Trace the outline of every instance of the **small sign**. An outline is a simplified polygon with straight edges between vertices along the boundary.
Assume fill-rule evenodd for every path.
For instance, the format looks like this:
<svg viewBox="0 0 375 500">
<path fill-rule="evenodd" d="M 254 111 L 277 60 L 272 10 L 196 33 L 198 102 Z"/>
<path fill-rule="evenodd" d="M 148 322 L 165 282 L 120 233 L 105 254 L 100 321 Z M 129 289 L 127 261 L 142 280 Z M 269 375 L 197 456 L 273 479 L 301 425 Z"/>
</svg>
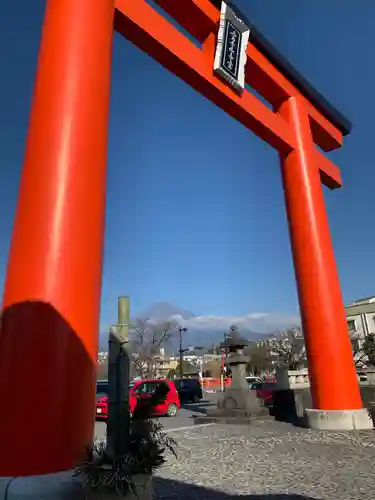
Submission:
<svg viewBox="0 0 375 500">
<path fill-rule="evenodd" d="M 238 79 L 239 67 L 240 60 L 241 38 L 241 33 L 231 22 L 227 20 L 225 25 L 224 46 L 222 52 L 222 67 L 236 79 Z"/>
<path fill-rule="evenodd" d="M 214 65 L 214 72 L 219 76 L 226 80 L 231 87 L 241 94 L 245 87 L 245 68 L 247 56 L 246 53 L 250 35 L 250 30 L 243 21 L 238 18 L 230 7 L 222 1 L 221 14 L 216 47 Z"/>
</svg>

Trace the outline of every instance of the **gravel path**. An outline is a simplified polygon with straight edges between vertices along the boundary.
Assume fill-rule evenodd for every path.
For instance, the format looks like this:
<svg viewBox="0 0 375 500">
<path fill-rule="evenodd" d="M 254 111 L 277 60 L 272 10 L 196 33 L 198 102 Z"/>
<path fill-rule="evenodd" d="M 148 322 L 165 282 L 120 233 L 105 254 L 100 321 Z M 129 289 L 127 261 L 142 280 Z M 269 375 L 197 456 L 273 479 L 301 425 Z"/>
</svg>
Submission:
<svg viewBox="0 0 375 500">
<path fill-rule="evenodd" d="M 350 433 L 339 432 L 329 433 L 296 428 L 289 425 L 264 419 L 249 426 L 224 426 L 214 425 L 170 433 L 179 444 L 178 459 L 169 459 L 167 465 L 157 473 L 155 480 L 155 498 L 167 500 L 236 500 L 232 497 L 242 495 L 247 500 L 344 500 L 371 499 L 375 488 L 375 431 L 361 431 Z"/>
</svg>

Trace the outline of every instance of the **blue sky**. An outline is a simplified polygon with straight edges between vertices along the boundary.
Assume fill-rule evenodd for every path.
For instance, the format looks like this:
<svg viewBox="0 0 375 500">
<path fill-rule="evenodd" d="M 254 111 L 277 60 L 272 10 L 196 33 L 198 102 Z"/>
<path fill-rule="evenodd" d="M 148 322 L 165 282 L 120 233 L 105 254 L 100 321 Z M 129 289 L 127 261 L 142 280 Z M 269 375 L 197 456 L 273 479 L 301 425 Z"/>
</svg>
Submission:
<svg viewBox="0 0 375 500">
<path fill-rule="evenodd" d="M 103 325 L 116 321 L 116 300 L 118 295 L 130 294 L 134 313 L 158 301 L 170 301 L 201 316 L 239 317 L 261 312 L 273 314 L 298 315 L 298 308 L 277 155 L 271 148 L 116 33 L 114 45 L 108 174 L 107 220 L 101 321 Z M 344 148 L 330 155 L 341 168 L 345 185 L 343 189 L 325 194 L 345 302 L 375 292 L 375 267 L 373 261 L 375 238 L 371 217 L 375 182 L 373 135 L 375 68 L 372 50 L 375 3 L 368 0 L 316 0 L 312 2 L 297 0 L 238 0 L 238 5 L 248 17 L 310 81 L 354 123 L 353 134 L 346 139 Z M 3 0 L 0 5 L 0 258 L 0 282 L 2 287 L 17 195 L 44 7 L 42 0 Z"/>
</svg>

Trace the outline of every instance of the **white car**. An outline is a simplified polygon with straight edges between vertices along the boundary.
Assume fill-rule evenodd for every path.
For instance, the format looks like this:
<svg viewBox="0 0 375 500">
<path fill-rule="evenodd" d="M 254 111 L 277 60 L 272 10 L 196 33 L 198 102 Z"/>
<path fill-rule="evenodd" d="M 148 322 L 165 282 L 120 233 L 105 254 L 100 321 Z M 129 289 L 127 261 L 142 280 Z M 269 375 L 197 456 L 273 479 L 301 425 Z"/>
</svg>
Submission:
<svg viewBox="0 0 375 500">
<path fill-rule="evenodd" d="M 262 382 L 263 380 L 259 377 L 252 376 L 248 376 L 247 375 L 246 380 L 248 383 L 249 384 L 255 382 Z"/>
</svg>

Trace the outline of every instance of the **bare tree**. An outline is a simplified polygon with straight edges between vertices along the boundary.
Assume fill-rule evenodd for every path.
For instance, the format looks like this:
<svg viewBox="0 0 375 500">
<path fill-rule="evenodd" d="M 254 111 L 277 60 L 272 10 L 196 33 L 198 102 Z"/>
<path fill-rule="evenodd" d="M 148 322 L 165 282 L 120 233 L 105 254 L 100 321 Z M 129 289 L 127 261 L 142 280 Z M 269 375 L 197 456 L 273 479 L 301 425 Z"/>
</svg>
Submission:
<svg viewBox="0 0 375 500">
<path fill-rule="evenodd" d="M 272 369 L 272 359 L 267 346 L 265 343 L 261 343 L 252 342 L 245 348 L 245 354 L 250 358 L 246 366 L 247 372 L 255 375 L 259 375 Z"/>
<path fill-rule="evenodd" d="M 366 337 L 365 343 L 364 341 L 363 349 L 366 355 L 368 360 L 368 364 L 372 366 L 375 366 L 375 334 L 371 333 Z"/>
<path fill-rule="evenodd" d="M 108 360 L 106 359 L 102 360 L 100 360 L 97 365 L 97 380 L 106 380 L 108 376 Z"/>
<path fill-rule="evenodd" d="M 214 378 L 219 378 L 221 374 L 221 366 L 219 361 L 217 360 L 211 360 L 209 361 L 204 363 L 203 365 L 203 369 L 202 369 L 204 376 L 206 376 Z"/>
<path fill-rule="evenodd" d="M 183 360 L 183 372 L 184 376 L 196 375 L 199 371 L 199 367 L 185 360 Z M 167 375 L 167 377 L 171 379 L 178 378 L 179 378 L 181 372 L 180 371 L 180 365 L 179 361 L 176 367 L 177 368 L 170 369 Z"/>
<path fill-rule="evenodd" d="M 155 323 L 151 320 L 147 319 L 137 319 L 131 329 L 131 339 L 133 350 L 133 360 L 136 370 L 140 376 L 146 375 L 150 377 L 153 375 L 155 359 L 160 353 L 161 348 L 165 346 L 176 333 L 177 323 L 173 322 Z"/>
<path fill-rule="evenodd" d="M 363 367 L 367 365 L 368 359 L 367 353 L 365 352 L 364 345 L 365 343 L 363 339 L 363 335 L 361 333 L 354 330 L 349 330 L 349 335 L 352 347 L 353 355 L 353 360 L 356 367 Z"/>
<path fill-rule="evenodd" d="M 274 358 L 277 364 L 288 366 L 288 370 L 298 370 L 306 363 L 306 351 L 304 339 L 302 332 L 300 328 L 294 328 L 286 331 L 277 333 L 274 337 L 266 341 L 267 346 L 270 356 Z"/>
<path fill-rule="evenodd" d="M 361 333 L 354 331 L 349 331 L 349 333 L 353 351 L 353 359 L 356 367 L 375 366 L 375 335 L 371 333 L 364 337 Z"/>
</svg>

